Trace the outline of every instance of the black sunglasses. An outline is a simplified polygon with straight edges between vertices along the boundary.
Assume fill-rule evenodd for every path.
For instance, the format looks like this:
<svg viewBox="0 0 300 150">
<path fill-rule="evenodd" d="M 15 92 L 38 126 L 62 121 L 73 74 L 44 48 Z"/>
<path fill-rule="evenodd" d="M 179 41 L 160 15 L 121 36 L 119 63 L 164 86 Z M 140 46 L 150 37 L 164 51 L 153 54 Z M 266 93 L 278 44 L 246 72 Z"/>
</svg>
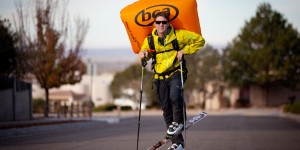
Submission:
<svg viewBox="0 0 300 150">
<path fill-rule="evenodd" d="M 160 23 L 164 24 L 167 24 L 169 22 L 167 21 L 155 21 L 156 24 L 162 24 Z"/>
</svg>

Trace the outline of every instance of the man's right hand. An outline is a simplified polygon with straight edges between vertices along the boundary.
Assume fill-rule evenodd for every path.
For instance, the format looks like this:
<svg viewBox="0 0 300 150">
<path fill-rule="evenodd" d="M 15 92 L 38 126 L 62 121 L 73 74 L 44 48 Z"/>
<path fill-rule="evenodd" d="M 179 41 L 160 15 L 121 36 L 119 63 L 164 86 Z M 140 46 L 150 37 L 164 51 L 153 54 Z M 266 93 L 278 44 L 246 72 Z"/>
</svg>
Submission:
<svg viewBox="0 0 300 150">
<path fill-rule="evenodd" d="M 139 57 L 142 59 L 146 57 L 147 59 L 148 53 L 147 51 L 140 51 L 139 53 Z"/>
<path fill-rule="evenodd" d="M 145 57 L 141 59 L 141 64 L 144 68 L 147 64 L 147 61 Z"/>
</svg>

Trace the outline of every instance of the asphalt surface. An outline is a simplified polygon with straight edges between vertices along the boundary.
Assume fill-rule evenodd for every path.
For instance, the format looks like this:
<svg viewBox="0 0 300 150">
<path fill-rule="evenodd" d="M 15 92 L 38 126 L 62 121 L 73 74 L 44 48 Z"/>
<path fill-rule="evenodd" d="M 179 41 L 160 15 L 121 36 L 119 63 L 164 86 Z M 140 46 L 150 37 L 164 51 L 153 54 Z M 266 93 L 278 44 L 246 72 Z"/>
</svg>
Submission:
<svg viewBox="0 0 300 150">
<path fill-rule="evenodd" d="M 128 112 L 117 115 L 117 113 L 95 114 L 93 118 L 79 118 L 70 120 L 68 119 L 61 119 L 57 120 L 53 119 L 37 120 L 29 122 L 17 122 L 21 124 L 28 126 L 0 129 L 0 150 L 50 150 L 54 149 L 59 150 L 120 150 L 124 149 L 135 150 L 137 145 L 137 121 L 138 119 L 137 112 Z M 300 123 L 297 116 L 284 114 L 279 109 L 240 109 L 238 110 L 224 110 L 216 112 L 212 111 L 208 111 L 208 117 L 204 119 L 194 126 L 187 130 L 186 149 L 193 150 L 280 150 L 284 149 L 291 150 L 300 150 Z M 166 129 L 163 123 L 160 111 L 142 111 L 139 142 L 139 150 L 146 149 L 162 138 L 165 134 Z M 189 118 L 200 111 L 188 111 Z M 0 126 L 9 125 L 18 124 L 17 123 L 0 123 Z M 169 143 L 161 149 L 168 149 Z M 46 121 L 51 122 L 47 124 L 38 124 Z M 35 124 L 30 124 L 35 121 Z M 68 120 L 68 122 L 62 122 Z"/>
</svg>

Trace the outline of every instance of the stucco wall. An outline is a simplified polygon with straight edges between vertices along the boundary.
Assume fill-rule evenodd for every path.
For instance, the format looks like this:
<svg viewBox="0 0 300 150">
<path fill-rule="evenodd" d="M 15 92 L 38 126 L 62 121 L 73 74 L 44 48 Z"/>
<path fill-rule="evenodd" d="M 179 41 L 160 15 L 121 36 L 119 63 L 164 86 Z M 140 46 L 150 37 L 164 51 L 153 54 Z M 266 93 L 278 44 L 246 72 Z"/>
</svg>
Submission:
<svg viewBox="0 0 300 150">
<path fill-rule="evenodd" d="M 281 86 L 272 86 L 268 88 L 270 89 L 259 87 L 261 86 L 251 86 L 250 89 L 250 102 L 252 106 L 259 106 L 257 107 L 264 106 L 277 106 L 282 105 L 288 102 L 288 98 L 291 96 L 295 96 L 297 98 L 295 99 L 300 99 L 300 91 L 293 91 Z"/>
<path fill-rule="evenodd" d="M 250 89 L 250 104 L 253 106 L 261 107 L 266 106 L 266 93 L 263 88 L 262 88 L 258 86 L 251 86 Z"/>
</svg>

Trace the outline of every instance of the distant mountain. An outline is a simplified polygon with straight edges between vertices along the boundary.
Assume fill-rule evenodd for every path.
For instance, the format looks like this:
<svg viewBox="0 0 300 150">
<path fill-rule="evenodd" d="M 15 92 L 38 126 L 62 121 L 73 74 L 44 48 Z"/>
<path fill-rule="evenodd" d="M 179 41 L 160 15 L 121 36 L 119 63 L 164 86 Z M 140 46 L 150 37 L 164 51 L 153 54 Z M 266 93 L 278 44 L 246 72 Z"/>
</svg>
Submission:
<svg viewBox="0 0 300 150">
<path fill-rule="evenodd" d="M 138 55 L 134 54 L 132 50 L 128 48 L 117 48 L 113 49 L 89 49 L 84 51 L 84 53 L 83 58 L 86 60 L 90 59 L 94 62 L 112 62 L 125 61 L 132 62 L 136 61 L 138 57 L 136 56 Z"/>
<path fill-rule="evenodd" d="M 92 63 L 97 65 L 97 74 L 100 74 L 104 72 L 111 72 L 113 73 L 118 72 L 123 70 L 138 60 L 138 56 L 132 52 L 134 51 L 130 50 L 132 49 L 121 48 L 117 49 L 93 49 L 85 50 L 83 56 L 84 62 L 85 60 L 87 64 L 90 59 Z"/>
</svg>

